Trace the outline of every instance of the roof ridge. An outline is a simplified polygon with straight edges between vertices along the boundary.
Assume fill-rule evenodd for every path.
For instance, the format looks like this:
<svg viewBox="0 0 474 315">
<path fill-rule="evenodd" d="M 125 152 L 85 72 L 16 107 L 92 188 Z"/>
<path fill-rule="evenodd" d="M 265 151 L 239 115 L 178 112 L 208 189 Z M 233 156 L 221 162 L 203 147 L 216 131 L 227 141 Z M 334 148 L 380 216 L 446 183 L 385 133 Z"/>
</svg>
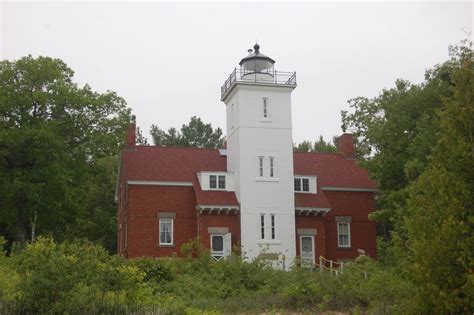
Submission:
<svg viewBox="0 0 474 315">
<path fill-rule="evenodd" d="M 342 154 L 338 152 L 293 152 L 294 154 L 298 153 L 299 154 L 320 154 L 331 155 L 342 156 Z"/>
<path fill-rule="evenodd" d="M 220 149 L 212 148 L 207 148 L 193 147 L 189 147 L 181 146 L 183 147 L 177 146 L 167 146 L 149 145 L 136 145 L 136 147 L 145 148 L 164 149 L 184 149 L 189 150 L 187 149 L 198 150 L 207 150 L 209 151 L 214 150 L 216 151 Z"/>
</svg>

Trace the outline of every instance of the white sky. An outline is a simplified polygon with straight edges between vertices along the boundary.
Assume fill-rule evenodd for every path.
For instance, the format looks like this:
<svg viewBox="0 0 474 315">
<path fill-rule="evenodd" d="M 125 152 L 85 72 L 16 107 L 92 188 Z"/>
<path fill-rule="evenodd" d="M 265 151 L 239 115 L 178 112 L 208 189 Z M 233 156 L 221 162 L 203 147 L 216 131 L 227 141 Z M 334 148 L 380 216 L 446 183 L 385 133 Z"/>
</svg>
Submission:
<svg viewBox="0 0 474 315">
<path fill-rule="evenodd" d="M 0 4 L 0 51 L 2 59 L 14 60 L 29 54 L 36 56 L 43 55 L 63 59 L 75 72 L 75 81 L 81 84 L 89 83 L 94 90 L 101 92 L 108 90 L 115 91 L 126 100 L 136 116 L 138 125 L 148 134 L 149 126 L 154 123 L 166 130 L 170 127 L 179 127 L 194 115 L 225 129 L 225 108 L 220 99 L 220 87 L 233 69 L 258 37 L 261 52 L 276 60 L 275 69 L 283 71 L 297 71 L 298 86 L 293 93 L 293 141 L 314 140 L 321 134 L 327 139 L 341 133 L 340 111 L 348 108 L 347 100 L 357 96 L 375 97 L 383 88 L 391 88 L 398 77 L 418 83 L 423 80 L 425 70 L 448 59 L 448 45 L 457 43 L 472 32 L 473 2 L 411 3 L 406 2 L 386 3 L 365 2 L 329 3 L 140 3 L 132 2 L 80 3 L 4 2 Z"/>
</svg>

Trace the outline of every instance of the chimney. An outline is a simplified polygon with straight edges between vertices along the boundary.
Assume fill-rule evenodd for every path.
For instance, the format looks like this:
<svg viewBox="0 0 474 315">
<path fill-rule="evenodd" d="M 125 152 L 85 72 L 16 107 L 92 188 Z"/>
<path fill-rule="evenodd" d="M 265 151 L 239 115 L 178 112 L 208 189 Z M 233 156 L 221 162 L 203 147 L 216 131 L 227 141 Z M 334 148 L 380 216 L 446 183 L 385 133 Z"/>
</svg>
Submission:
<svg viewBox="0 0 474 315">
<path fill-rule="evenodd" d="M 347 159 L 355 159 L 355 153 L 353 135 L 349 133 L 343 133 L 338 139 L 338 145 L 339 153 L 340 153 Z"/>
<path fill-rule="evenodd" d="M 133 114 L 132 117 L 131 123 L 128 128 L 126 136 L 126 148 L 131 148 L 135 147 L 136 143 L 136 118 Z"/>
</svg>

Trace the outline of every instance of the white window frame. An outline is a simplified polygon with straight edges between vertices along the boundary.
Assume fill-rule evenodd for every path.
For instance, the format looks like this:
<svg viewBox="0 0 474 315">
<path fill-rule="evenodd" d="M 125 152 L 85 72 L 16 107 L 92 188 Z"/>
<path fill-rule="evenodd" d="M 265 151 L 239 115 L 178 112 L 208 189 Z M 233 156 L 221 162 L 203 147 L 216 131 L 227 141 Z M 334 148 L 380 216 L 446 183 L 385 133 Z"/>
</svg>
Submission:
<svg viewBox="0 0 474 315">
<path fill-rule="evenodd" d="M 265 214 L 260 214 L 260 238 L 261 240 L 265 240 Z"/>
<path fill-rule="evenodd" d="M 227 179 L 225 174 L 212 174 L 212 173 L 208 175 L 209 190 L 218 190 L 225 191 L 227 186 Z M 215 187 L 211 187 L 211 178 L 214 177 L 215 177 Z M 223 183 L 223 188 L 220 184 L 220 178 L 224 178 Z"/>
<path fill-rule="evenodd" d="M 174 243 L 174 219 L 172 218 L 160 218 L 159 221 L 159 244 L 162 245 L 173 245 Z M 164 224 L 165 223 L 170 223 L 171 228 L 170 229 L 171 239 L 169 243 L 163 242 L 162 241 L 162 236 L 161 238 L 163 231 L 164 233 L 162 224 Z"/>
<path fill-rule="evenodd" d="M 296 193 L 317 194 L 317 177 L 315 176 L 299 176 L 295 175 L 294 178 L 294 192 Z M 306 180 L 308 181 L 308 185 L 307 190 L 304 190 L 304 181 Z M 295 181 L 299 181 L 299 190 L 296 189 Z"/>
<path fill-rule="evenodd" d="M 336 222 L 337 224 L 337 231 L 338 247 L 343 248 L 350 248 L 351 246 L 351 231 L 350 227 L 351 225 L 350 223 L 352 222 Z M 343 234 L 340 234 L 340 225 L 347 225 L 347 232 L 348 240 L 348 244 L 340 244 L 340 236 Z"/>
</svg>

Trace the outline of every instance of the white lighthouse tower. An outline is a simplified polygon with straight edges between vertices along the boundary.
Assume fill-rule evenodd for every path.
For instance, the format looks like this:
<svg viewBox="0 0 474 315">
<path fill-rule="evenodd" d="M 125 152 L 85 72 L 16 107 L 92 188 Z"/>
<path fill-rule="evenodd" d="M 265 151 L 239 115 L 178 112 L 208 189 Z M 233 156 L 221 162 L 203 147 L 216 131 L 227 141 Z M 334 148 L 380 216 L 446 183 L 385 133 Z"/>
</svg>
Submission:
<svg viewBox="0 0 474 315">
<path fill-rule="evenodd" d="M 275 267 L 288 268 L 296 256 L 293 157 L 292 126 L 291 94 L 296 85 L 296 77 L 294 72 L 277 72 L 274 68 L 275 60 L 261 53 L 259 45 L 255 44 L 253 51 L 249 49 L 249 54 L 240 61 L 240 69 L 235 69 L 221 88 L 221 100 L 226 104 L 227 116 L 227 171 L 235 173 L 235 188 L 240 207 L 242 252 L 250 260 L 262 255 L 267 259 L 273 261 Z"/>
</svg>

